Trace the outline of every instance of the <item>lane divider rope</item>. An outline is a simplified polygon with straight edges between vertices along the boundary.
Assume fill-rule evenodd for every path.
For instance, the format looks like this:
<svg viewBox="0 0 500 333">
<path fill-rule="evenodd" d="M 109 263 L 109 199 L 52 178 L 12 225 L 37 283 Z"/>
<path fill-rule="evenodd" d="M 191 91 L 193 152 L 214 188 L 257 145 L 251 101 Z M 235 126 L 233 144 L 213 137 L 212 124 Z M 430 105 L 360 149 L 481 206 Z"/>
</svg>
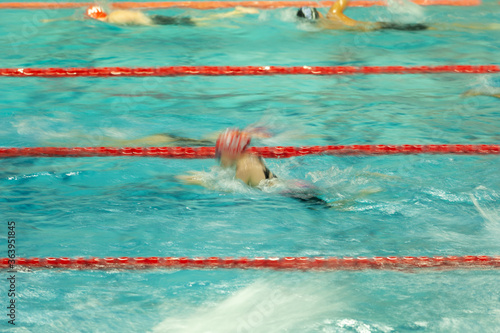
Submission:
<svg viewBox="0 0 500 333">
<path fill-rule="evenodd" d="M 124 67 L 71 68 L 0 68 L 0 76 L 9 77 L 134 77 L 157 76 L 185 76 L 189 75 L 200 76 L 232 76 L 261 75 L 318 75 L 393 74 L 425 74 L 454 73 L 475 74 L 498 73 L 500 69 L 499 65 L 443 65 L 441 66 L 366 66 L 361 67 L 349 66 L 294 66 L 290 67 L 278 66 L 180 66 L 158 67 L 140 67 L 136 68 Z"/>
<path fill-rule="evenodd" d="M 4 258 L 0 259 L 0 269 L 10 269 L 18 267 L 28 268 L 93 270 L 98 269 L 145 269 L 160 268 L 183 269 L 251 269 L 260 268 L 298 270 L 333 270 L 398 269 L 426 268 L 449 269 L 500 269 L 500 256 L 469 255 L 467 256 L 435 256 L 431 257 L 423 256 L 416 257 L 412 256 L 398 257 L 394 256 L 384 257 L 345 257 L 341 258 L 333 257 L 268 257 L 242 258 L 198 257 L 194 258 L 182 257 L 141 257 L 71 258 L 64 257 L 58 258 L 53 257 L 43 258 L 20 258 L 14 259 Z"/>
<path fill-rule="evenodd" d="M 286 158 L 298 156 L 322 154 L 329 155 L 382 155 L 405 154 L 447 154 L 470 155 L 500 155 L 500 145 L 465 145 L 457 144 L 455 145 L 351 145 L 324 146 L 284 147 L 250 147 L 248 152 L 267 158 Z M 153 157 L 192 159 L 215 158 L 215 147 L 127 147 L 123 148 L 111 147 L 28 147 L 26 148 L 0 148 L 0 158 L 27 157 L 67 157 L 120 156 Z"/>
<path fill-rule="evenodd" d="M 173 1 L 165 2 L 159 1 L 157 2 L 118 2 L 110 4 L 110 7 L 114 9 L 162 9 L 175 7 L 178 8 L 187 8 L 204 10 L 226 8 L 232 8 L 237 6 L 250 7 L 264 9 L 273 9 L 291 7 L 299 8 L 304 6 L 323 7 L 329 7 L 336 1 Z M 6 2 L 0 4 L 0 9 L 62 9 L 86 7 L 93 5 L 93 2 Z M 481 0 L 412 0 L 413 3 L 423 6 L 435 5 L 448 6 L 477 6 L 481 4 Z M 349 3 L 349 7 L 387 6 L 387 2 L 382 0 L 376 0 L 372 1 L 366 0 L 354 0 Z"/>
</svg>

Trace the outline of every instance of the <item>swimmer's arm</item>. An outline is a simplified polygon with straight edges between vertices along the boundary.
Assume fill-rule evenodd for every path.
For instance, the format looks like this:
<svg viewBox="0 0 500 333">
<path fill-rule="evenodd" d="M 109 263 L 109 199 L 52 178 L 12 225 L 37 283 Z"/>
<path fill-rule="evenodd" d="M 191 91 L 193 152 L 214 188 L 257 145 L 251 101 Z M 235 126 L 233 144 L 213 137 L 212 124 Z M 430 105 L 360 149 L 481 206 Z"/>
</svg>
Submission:
<svg viewBox="0 0 500 333">
<path fill-rule="evenodd" d="M 328 11 L 326 18 L 333 21 L 340 21 L 344 24 L 350 26 L 354 26 L 358 24 L 358 21 L 355 20 L 348 17 L 343 13 L 349 2 L 349 0 L 339 0 L 333 4 Z"/>
<path fill-rule="evenodd" d="M 348 6 L 349 0 L 339 0 L 333 4 L 328 11 L 327 16 L 327 17 L 332 16 L 336 16 L 339 14 L 343 14 L 344 11 L 347 6 Z"/>
<path fill-rule="evenodd" d="M 190 18 L 194 21 L 197 22 L 213 20 L 221 19 L 225 18 L 242 16 L 245 14 L 256 14 L 260 12 L 257 9 L 238 6 L 236 6 L 234 10 L 230 12 L 224 13 L 214 14 L 199 18 Z"/>
<path fill-rule="evenodd" d="M 348 7 L 349 0 L 339 0 L 331 6 L 326 16 L 328 20 L 336 22 L 340 22 L 346 26 L 351 27 L 361 28 L 364 30 L 373 30 L 373 23 L 367 22 L 358 21 L 351 18 L 347 16 L 342 12 Z"/>
<path fill-rule="evenodd" d="M 190 170 L 189 175 L 179 175 L 174 177 L 186 184 L 191 185 L 197 185 L 205 187 L 209 187 L 205 179 L 202 175 L 202 172 L 195 171 L 191 171 Z"/>
</svg>

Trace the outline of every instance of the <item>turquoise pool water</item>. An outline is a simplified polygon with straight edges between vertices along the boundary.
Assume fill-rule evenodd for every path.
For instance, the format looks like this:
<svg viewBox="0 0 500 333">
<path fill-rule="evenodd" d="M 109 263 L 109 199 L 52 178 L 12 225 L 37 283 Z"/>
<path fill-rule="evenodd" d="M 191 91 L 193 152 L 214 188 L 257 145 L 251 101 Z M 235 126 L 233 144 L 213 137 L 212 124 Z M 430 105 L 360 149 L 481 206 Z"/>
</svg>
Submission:
<svg viewBox="0 0 500 333">
<path fill-rule="evenodd" d="M 415 155 L 411 156 L 313 156 L 265 161 L 281 179 L 299 179 L 313 183 L 334 206 L 328 209 L 281 196 L 276 191 L 248 189 L 217 168 L 214 160 L 177 160 L 154 158 L 21 158 L 0 160 L 0 208 L 4 222 L 0 238 L 7 240 L 6 221 L 16 220 L 17 257 L 136 256 L 309 256 L 500 255 L 500 177 L 498 156 Z M 164 132 L 200 140 L 230 126 L 244 127 L 256 123 L 271 127 L 275 137 L 253 142 L 257 145 L 398 144 L 498 144 L 500 137 L 500 100 L 488 96 L 464 97 L 460 94 L 471 88 L 487 90 L 499 86 L 498 75 L 441 74 L 437 75 L 383 75 L 331 77 L 302 76 L 129 78 L 0 78 L 0 145 L 8 147 L 43 146 L 108 146 Z M 496 332 L 500 324 L 499 272 L 491 270 L 398 272 L 384 271 L 320 272 L 227 271 L 47 271 L 17 272 L 16 326 L 13 330 L 3 314 L 0 329 L 21 332 L 279 332 Z M 221 65 L 401 65 L 498 64 L 500 30 L 442 30 L 418 32 L 321 32 L 293 20 L 294 10 L 284 8 L 226 21 L 210 27 L 118 28 L 86 20 L 40 24 L 38 19 L 75 15 L 75 10 L 36 11 L 2 10 L 2 67 Z M 405 7 L 349 9 L 356 19 L 457 23 L 497 23 L 500 13 L 498 5 L 491 0 L 480 7 Z M 179 183 L 174 176 L 200 170 L 213 190 Z M 7 292 L 2 283 L 2 306 L 7 306 Z M 179 10 L 159 10 L 154 13 L 185 13 Z M 203 15 L 199 11 L 188 11 L 189 16 Z"/>
</svg>

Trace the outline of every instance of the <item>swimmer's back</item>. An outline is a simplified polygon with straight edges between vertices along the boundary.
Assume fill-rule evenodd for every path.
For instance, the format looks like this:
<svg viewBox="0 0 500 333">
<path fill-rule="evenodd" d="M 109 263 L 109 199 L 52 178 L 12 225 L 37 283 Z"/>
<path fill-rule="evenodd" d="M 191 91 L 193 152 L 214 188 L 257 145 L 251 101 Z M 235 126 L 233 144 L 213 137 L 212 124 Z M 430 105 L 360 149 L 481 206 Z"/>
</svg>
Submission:
<svg viewBox="0 0 500 333">
<path fill-rule="evenodd" d="M 140 26 L 145 25 L 153 25 L 152 20 L 145 14 L 139 11 L 131 10 L 115 10 L 110 13 L 107 17 L 106 21 L 112 24 L 133 26 L 140 25 Z"/>
</svg>

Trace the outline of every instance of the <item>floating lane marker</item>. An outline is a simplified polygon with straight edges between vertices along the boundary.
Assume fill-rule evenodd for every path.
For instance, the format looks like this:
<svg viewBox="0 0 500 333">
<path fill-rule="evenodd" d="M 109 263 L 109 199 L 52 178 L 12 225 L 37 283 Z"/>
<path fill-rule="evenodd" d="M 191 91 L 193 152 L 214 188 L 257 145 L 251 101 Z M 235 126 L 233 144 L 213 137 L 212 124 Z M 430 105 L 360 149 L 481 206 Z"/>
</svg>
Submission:
<svg viewBox="0 0 500 333">
<path fill-rule="evenodd" d="M 458 144 L 456 145 L 355 145 L 347 146 L 341 145 L 293 147 L 252 147 L 248 149 L 249 152 L 266 158 L 288 158 L 296 156 L 313 155 L 360 155 L 433 154 L 476 155 L 500 155 L 500 145 L 476 145 Z M 151 157 L 190 159 L 215 158 L 215 147 L 128 147 L 122 148 L 112 147 L 28 147 L 26 148 L 0 148 L 0 158 L 29 157 L 93 157 L 97 156 Z"/>
<path fill-rule="evenodd" d="M 442 74 L 447 73 L 476 74 L 499 73 L 500 67 L 496 65 L 443 65 L 439 66 L 365 66 L 361 67 L 349 66 L 295 66 L 291 67 L 277 66 L 180 66 L 158 67 L 108 67 L 86 68 L 0 68 L 0 77 L 49 77 L 53 78 L 72 77 L 137 77 L 154 76 L 158 77 L 165 76 L 252 76 L 275 75 L 369 75 L 392 74 Z"/>
<path fill-rule="evenodd" d="M 261 257 L 250 258 L 216 257 L 198 257 L 194 258 L 182 257 L 134 257 L 76 258 L 61 257 L 33 258 L 18 258 L 14 260 L 7 258 L 0 259 L 0 270 L 11 269 L 61 269 L 84 270 L 103 270 L 118 269 L 133 270 L 156 269 L 264 269 L 287 270 L 316 270 L 321 271 L 344 270 L 364 270 L 368 269 L 391 270 L 420 269 L 446 269 L 450 270 L 477 269 L 500 269 L 500 256 L 469 256 L 435 256 L 431 257 L 423 256 L 409 256 L 399 257 L 395 256 L 383 257 L 345 257 L 341 258 L 333 257 L 271 257 L 267 258 Z"/>
</svg>

